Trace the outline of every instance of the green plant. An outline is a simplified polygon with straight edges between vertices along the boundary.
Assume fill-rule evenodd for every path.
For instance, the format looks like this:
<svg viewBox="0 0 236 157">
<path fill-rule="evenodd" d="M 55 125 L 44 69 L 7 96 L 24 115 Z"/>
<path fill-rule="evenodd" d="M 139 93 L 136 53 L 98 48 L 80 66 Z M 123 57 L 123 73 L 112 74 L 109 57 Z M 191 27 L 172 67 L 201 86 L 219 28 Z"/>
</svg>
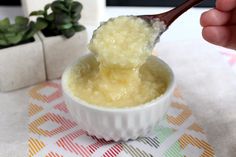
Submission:
<svg viewBox="0 0 236 157">
<path fill-rule="evenodd" d="M 46 31 L 48 34 L 59 35 L 61 34 L 68 38 L 72 37 L 75 33 L 81 31 L 85 29 L 85 27 L 79 24 L 78 21 L 81 17 L 82 4 L 76 1 L 70 0 L 57 0 L 52 3 L 48 4 L 44 7 L 44 10 L 35 11 L 30 14 L 32 16 L 38 16 L 37 19 L 48 24 L 44 31 Z"/>
<path fill-rule="evenodd" d="M 45 24 L 42 20 L 41 22 L 40 19 L 35 22 L 29 21 L 29 19 L 25 17 L 17 16 L 15 19 L 15 23 L 11 24 L 9 18 L 7 18 L 0 20 L 0 48 L 8 47 L 29 41 L 34 35 L 36 33 L 40 30 L 44 29 L 46 26 L 46 22 Z"/>
</svg>

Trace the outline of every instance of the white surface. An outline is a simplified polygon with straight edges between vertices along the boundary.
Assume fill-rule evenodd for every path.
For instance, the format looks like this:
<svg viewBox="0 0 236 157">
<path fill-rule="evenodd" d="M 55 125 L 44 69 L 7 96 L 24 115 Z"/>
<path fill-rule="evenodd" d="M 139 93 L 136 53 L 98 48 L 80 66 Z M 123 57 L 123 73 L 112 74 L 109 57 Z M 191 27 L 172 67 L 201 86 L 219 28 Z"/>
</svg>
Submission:
<svg viewBox="0 0 236 157">
<path fill-rule="evenodd" d="M 199 15 L 206 9 L 192 9 L 177 20 L 161 38 L 161 42 L 157 44 L 158 53 L 160 53 L 161 57 L 171 65 L 175 72 L 178 84 L 183 92 L 184 98 L 189 105 L 191 106 L 198 121 L 206 128 L 208 137 L 214 147 L 218 157 L 236 157 L 236 136 L 235 138 L 236 132 L 236 113 L 235 101 L 236 93 L 235 76 L 228 65 L 223 61 L 221 56 L 215 51 L 215 47 L 208 47 L 205 42 L 199 42 L 202 40 L 201 33 L 201 28 L 199 24 Z M 0 156 L 5 157 L 8 150 L 18 155 L 11 155 L 10 157 L 19 155 L 23 157 L 27 149 L 27 145 L 25 143 L 27 139 L 27 131 L 26 127 L 27 123 L 27 117 L 26 113 L 28 104 L 28 100 L 24 100 L 27 90 L 22 90 L 12 93 L 4 94 L 0 93 L 0 101 L 1 109 L 0 113 L 1 117 L 0 141 Z M 108 8 L 104 20 L 111 16 L 116 16 L 124 13 L 127 14 L 135 14 L 152 13 L 160 12 L 167 9 L 151 8 L 138 8 L 140 9 L 130 8 L 123 9 L 115 8 Z M 7 15 L 13 15 L 18 14 L 20 9 L 5 9 L 1 7 L 0 10 L 0 17 Z M 191 42 L 180 42 L 187 40 Z M 90 26 L 89 31 L 91 32 L 92 28 Z M 9 118 L 7 122 L 5 118 Z M 21 145 L 18 143 L 24 143 Z"/>
<path fill-rule="evenodd" d="M 85 30 L 81 32 L 78 32 L 72 37 L 66 40 L 63 36 L 46 37 L 41 33 L 39 33 L 40 38 L 43 43 L 45 62 L 45 66 L 47 78 L 48 80 L 57 79 L 61 77 L 63 72 L 67 66 L 68 64 L 72 64 L 77 58 L 82 56 L 86 53 L 87 49 L 87 43 L 88 39 L 86 30 Z"/>
<path fill-rule="evenodd" d="M 32 85 L 42 82 L 46 80 L 45 68 L 44 63 L 43 47 L 42 43 L 37 35 L 36 34 L 34 38 L 35 40 L 36 41 L 29 43 L 12 47 L 0 50 L 0 91 L 11 91 Z"/>
<path fill-rule="evenodd" d="M 26 157 L 27 155 L 27 148 L 28 150 L 27 143 L 28 136 L 27 132 L 28 112 L 27 113 L 28 108 L 28 104 L 29 102 L 27 98 L 27 93 L 28 89 L 25 89 L 17 91 L 10 93 L 0 93 L 0 104 L 1 108 L 0 113 L 0 156 L 3 157 Z"/>
<path fill-rule="evenodd" d="M 193 111 L 193 113 L 196 117 L 197 121 L 201 123 L 206 131 L 209 142 L 213 145 L 218 157 L 235 157 L 236 155 L 236 105 L 236 76 L 232 69 L 227 62 L 225 62 L 217 47 L 214 47 L 204 42 L 195 41 L 185 42 L 181 42 L 160 43 L 157 47 L 157 51 L 160 55 L 173 69 L 177 79 L 177 83 L 183 94 L 184 99 Z"/>
</svg>

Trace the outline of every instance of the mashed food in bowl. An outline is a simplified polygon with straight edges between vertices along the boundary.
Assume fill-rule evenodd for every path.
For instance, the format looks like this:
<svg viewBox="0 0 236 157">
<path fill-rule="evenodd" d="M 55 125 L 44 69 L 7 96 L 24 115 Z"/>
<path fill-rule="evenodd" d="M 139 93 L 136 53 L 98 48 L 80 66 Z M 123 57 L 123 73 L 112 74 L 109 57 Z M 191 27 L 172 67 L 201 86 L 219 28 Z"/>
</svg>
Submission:
<svg viewBox="0 0 236 157">
<path fill-rule="evenodd" d="M 150 56 L 160 29 L 153 28 L 150 24 L 140 18 L 129 16 L 122 16 L 117 18 L 112 19 L 105 23 L 96 30 L 92 39 L 89 45 L 90 50 L 95 54 L 96 58 L 93 57 L 74 66 L 70 74 L 69 80 L 69 87 L 73 94 L 83 100 L 91 104 L 108 107 L 116 107 L 116 108 L 137 106 L 148 102 L 160 96 L 165 92 L 167 84 L 164 78 L 154 74 L 150 64 L 145 63 Z"/>
</svg>

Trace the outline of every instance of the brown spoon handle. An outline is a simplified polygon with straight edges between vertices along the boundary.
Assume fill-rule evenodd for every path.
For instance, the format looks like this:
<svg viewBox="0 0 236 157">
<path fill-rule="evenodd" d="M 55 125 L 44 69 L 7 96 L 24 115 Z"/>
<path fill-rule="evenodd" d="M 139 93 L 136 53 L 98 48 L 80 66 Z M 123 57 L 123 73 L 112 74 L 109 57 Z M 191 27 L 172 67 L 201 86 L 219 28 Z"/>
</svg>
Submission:
<svg viewBox="0 0 236 157">
<path fill-rule="evenodd" d="M 159 18 L 162 21 L 166 24 L 166 28 L 167 27 L 176 19 L 182 14 L 192 7 L 198 4 L 204 0 L 188 0 L 184 2 L 178 6 L 171 10 L 160 14 L 152 15 L 148 15 L 138 16 L 144 19 L 150 20 Z"/>
</svg>

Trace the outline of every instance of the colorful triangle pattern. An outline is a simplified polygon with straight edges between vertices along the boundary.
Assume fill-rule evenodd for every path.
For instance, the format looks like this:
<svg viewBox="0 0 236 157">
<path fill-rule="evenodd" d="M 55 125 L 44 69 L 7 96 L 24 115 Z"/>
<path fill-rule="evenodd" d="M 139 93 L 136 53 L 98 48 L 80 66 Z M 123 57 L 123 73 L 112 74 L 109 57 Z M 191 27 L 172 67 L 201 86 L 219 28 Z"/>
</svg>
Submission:
<svg viewBox="0 0 236 157">
<path fill-rule="evenodd" d="M 146 137 L 140 138 L 136 140 L 125 142 L 119 142 L 107 141 L 88 135 L 86 131 L 82 130 L 78 124 L 72 119 L 62 98 L 60 81 L 58 79 L 57 81 L 47 82 L 35 86 L 30 90 L 29 97 L 30 95 L 29 112 L 29 122 L 28 126 L 29 136 L 28 144 L 29 148 L 29 157 L 93 157 L 156 157 L 183 157 L 193 153 L 191 156 L 208 157 L 215 157 L 214 152 L 212 147 L 207 141 L 204 131 L 196 121 L 189 107 L 184 102 L 180 90 L 176 89 L 172 104 L 167 114 L 153 132 Z"/>
</svg>

